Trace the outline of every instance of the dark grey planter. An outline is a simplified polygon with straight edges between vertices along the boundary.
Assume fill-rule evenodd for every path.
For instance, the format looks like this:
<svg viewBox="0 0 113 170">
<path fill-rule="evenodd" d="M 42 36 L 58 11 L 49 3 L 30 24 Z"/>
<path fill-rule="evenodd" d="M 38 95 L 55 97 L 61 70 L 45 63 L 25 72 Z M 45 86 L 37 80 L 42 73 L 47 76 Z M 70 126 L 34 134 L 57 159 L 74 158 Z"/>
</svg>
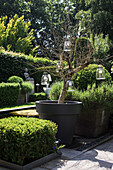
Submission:
<svg viewBox="0 0 113 170">
<path fill-rule="evenodd" d="M 106 110 L 104 106 L 98 106 L 93 107 L 87 110 L 82 110 L 78 117 L 78 119 L 75 130 L 75 134 L 78 135 L 90 138 L 94 137 L 92 138 L 98 137 L 106 133 L 108 129 L 109 123 L 109 116 L 110 118 L 109 110 Z"/>
<path fill-rule="evenodd" d="M 52 101 L 42 100 L 40 101 L 36 101 L 36 110 L 39 114 L 39 118 L 42 119 L 52 120 L 54 122 L 58 125 L 58 130 L 56 138 L 61 139 L 61 141 L 62 143 L 68 145 L 72 143 L 72 141 L 76 125 L 76 121 L 79 113 L 80 113 L 82 105 L 82 103 L 77 101 L 66 101 L 66 102 L 62 104 L 58 104 L 58 101 Z"/>
<path fill-rule="evenodd" d="M 13 170 L 31 170 L 31 169 L 39 166 L 56 158 L 61 156 L 61 152 L 59 151 L 57 154 L 56 152 L 51 154 L 39 159 L 28 164 L 23 166 L 16 164 L 12 163 L 2 160 L 0 160 L 0 166 L 1 166 L 12 169 Z"/>
</svg>

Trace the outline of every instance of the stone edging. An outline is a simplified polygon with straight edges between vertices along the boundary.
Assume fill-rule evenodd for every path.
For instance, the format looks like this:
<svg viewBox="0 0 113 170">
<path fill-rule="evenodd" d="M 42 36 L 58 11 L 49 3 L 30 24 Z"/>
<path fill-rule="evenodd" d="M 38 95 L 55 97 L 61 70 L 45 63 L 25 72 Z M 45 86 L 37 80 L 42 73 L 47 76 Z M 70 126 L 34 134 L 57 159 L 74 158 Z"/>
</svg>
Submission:
<svg viewBox="0 0 113 170">
<path fill-rule="evenodd" d="M 13 111 L 17 111 L 25 109 L 29 109 L 36 108 L 36 105 L 31 105 L 33 106 L 20 107 L 15 108 L 7 109 L 0 110 L 0 113 L 9 112 Z"/>
<path fill-rule="evenodd" d="M 30 163 L 23 166 L 12 163 L 2 160 L 0 160 L 0 165 L 4 167 L 9 168 L 13 170 L 31 170 L 31 169 L 42 165 L 43 164 L 48 162 L 52 160 L 61 156 L 63 154 L 61 152 L 55 153 L 57 152 L 50 154 L 44 157 Z"/>
</svg>

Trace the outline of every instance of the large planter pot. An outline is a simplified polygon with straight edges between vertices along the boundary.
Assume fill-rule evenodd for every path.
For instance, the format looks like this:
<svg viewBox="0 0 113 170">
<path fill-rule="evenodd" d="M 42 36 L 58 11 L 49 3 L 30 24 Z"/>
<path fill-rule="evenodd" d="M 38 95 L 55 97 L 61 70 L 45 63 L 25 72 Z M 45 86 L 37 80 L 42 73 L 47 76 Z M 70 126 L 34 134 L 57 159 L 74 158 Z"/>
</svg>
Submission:
<svg viewBox="0 0 113 170">
<path fill-rule="evenodd" d="M 36 109 L 39 114 L 39 118 L 42 119 L 52 120 L 54 122 L 58 125 L 58 130 L 56 138 L 61 139 L 61 141 L 62 143 L 68 145 L 72 143 L 73 135 L 75 130 L 76 122 L 79 113 L 80 113 L 82 105 L 82 103 L 77 101 L 66 101 L 66 102 L 62 104 L 58 104 L 58 101 L 51 101 L 44 100 L 40 101 L 36 101 Z"/>
<path fill-rule="evenodd" d="M 105 108 L 101 107 L 95 107 L 94 109 L 94 107 L 90 109 L 86 111 L 87 110 L 82 110 L 78 117 L 78 120 L 76 125 L 75 132 L 76 135 L 80 135 L 86 137 L 97 137 L 101 135 L 106 133 L 108 129 L 109 121 L 109 112 L 107 112 Z"/>
</svg>

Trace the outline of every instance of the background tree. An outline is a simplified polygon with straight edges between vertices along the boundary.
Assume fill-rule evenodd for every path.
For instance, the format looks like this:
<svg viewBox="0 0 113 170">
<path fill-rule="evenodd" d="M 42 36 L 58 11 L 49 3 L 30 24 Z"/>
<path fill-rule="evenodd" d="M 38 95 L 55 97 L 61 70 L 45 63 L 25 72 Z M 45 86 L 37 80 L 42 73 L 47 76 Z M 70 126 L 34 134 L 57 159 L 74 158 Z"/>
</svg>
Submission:
<svg viewBox="0 0 113 170">
<path fill-rule="evenodd" d="M 38 32 L 42 31 L 42 27 L 43 29 L 47 24 L 47 16 L 46 12 L 47 0 L 15 0 L 1 0 L 0 3 L 0 17 L 7 16 L 7 21 L 6 25 L 8 23 L 10 18 L 13 18 L 15 14 L 17 14 L 19 18 L 20 17 L 24 15 L 24 21 L 31 22 L 30 27 L 32 29 L 34 29 L 33 34 L 34 32 L 35 40 L 34 47 L 36 43 L 36 40 L 37 42 L 39 37 L 37 36 Z"/>
<path fill-rule="evenodd" d="M 102 59 L 104 58 L 110 58 L 104 62 L 103 63 L 103 64 L 110 72 L 111 62 L 113 54 L 113 33 L 113 13 L 112 9 L 113 5 L 113 1 L 109 0 L 85 0 L 85 5 L 84 9 L 78 11 L 78 12 L 75 17 L 78 21 L 79 25 L 79 35 L 82 36 L 90 37 L 90 39 L 92 42 L 93 46 L 95 49 L 94 56 L 98 56 L 98 58 L 101 58 L 100 62 L 102 63 Z"/>
<path fill-rule="evenodd" d="M 79 19 L 81 27 L 81 29 L 86 29 L 92 33 L 94 34 L 98 34 L 103 33 L 104 36 L 108 34 L 109 34 L 109 38 L 113 40 L 112 31 L 113 33 L 113 11 L 112 9 L 113 5 L 113 1 L 109 0 L 85 0 L 85 8 L 81 10 L 77 13 L 76 18 Z"/>
<path fill-rule="evenodd" d="M 30 21 L 31 23 L 30 28 L 34 30 L 34 35 L 35 39 L 34 46 L 38 44 L 42 45 L 44 41 L 44 43 L 46 43 L 46 39 L 48 39 L 48 43 L 51 44 L 51 41 L 49 41 L 49 37 L 51 37 L 51 21 L 53 25 L 53 27 L 57 27 L 59 30 L 61 18 L 60 20 L 59 17 L 64 16 L 65 9 L 68 4 L 69 9 L 70 17 L 74 25 L 75 25 L 75 14 L 77 10 L 77 7 L 79 10 L 81 6 L 82 6 L 78 0 L 72 0 L 68 1 L 64 0 L 65 1 L 59 0 L 25 0 L 27 1 L 19 0 L 20 1 L 15 0 L 11 1 L 13 0 L 5 1 L 7 0 L 1 0 L 0 3 L 0 16 L 6 16 L 6 14 L 8 18 L 7 21 L 8 23 L 8 19 L 14 17 L 15 14 L 17 14 L 20 18 L 23 14 L 24 16 L 25 21 Z M 39 57 L 41 54 L 39 50 L 39 52 Z M 63 22 L 63 17 L 62 20 Z M 76 11 L 75 9 L 76 7 Z M 51 19 L 52 17 L 52 21 Z"/>
<path fill-rule="evenodd" d="M 27 15 L 30 11 L 29 6 L 29 2 L 26 0 L 7 0 L 9 1 L 5 0 L 0 0 L 0 17 L 5 16 L 9 17 L 8 18 L 12 17 L 10 18 L 14 17 L 15 13 L 16 15 L 17 13 L 20 18 L 23 14 L 24 15 L 27 17 Z"/>
<path fill-rule="evenodd" d="M 58 61 L 58 63 L 54 64 L 54 69 L 51 70 L 51 74 L 58 76 L 60 76 L 60 77 L 63 82 L 63 87 L 59 97 L 58 103 L 64 103 L 65 98 L 66 96 L 67 90 L 69 86 L 69 82 L 74 74 L 75 73 L 76 73 L 87 66 L 92 57 L 92 46 L 89 40 L 84 37 L 84 39 L 82 36 L 82 42 L 80 38 L 78 38 L 77 33 L 75 28 L 75 24 L 73 27 L 73 23 L 71 19 L 70 12 L 70 8 L 68 8 L 68 3 L 66 7 L 66 8 L 63 9 L 62 14 L 63 15 L 58 15 L 59 20 L 58 27 L 53 24 L 56 23 L 52 21 L 56 18 L 52 17 L 51 16 L 50 24 L 51 28 L 50 26 L 51 36 L 49 37 L 49 41 L 54 42 L 50 47 L 50 44 L 49 43 L 45 44 L 44 43 L 42 47 L 43 49 L 44 55 L 48 57 L 49 56 L 53 56 L 53 60 L 54 60 L 54 56 Z M 44 72 L 46 70 L 47 72 L 49 67 L 43 67 Z M 41 68 L 37 66 L 36 69 L 37 70 L 43 69 Z M 47 41 L 48 43 L 48 38 Z"/>
<path fill-rule="evenodd" d="M 9 51 L 19 52 L 27 54 L 31 53 L 32 55 L 35 49 L 36 51 L 36 47 L 34 50 L 32 43 L 34 39 L 33 34 L 33 28 L 32 30 L 30 29 L 31 23 L 29 22 L 24 22 L 24 16 L 22 16 L 19 18 L 16 14 L 12 19 L 11 18 L 7 24 L 6 25 L 7 17 L 8 16 L 0 18 L 0 28 L 1 26 L 0 34 L 0 45 L 4 47 L 4 48 Z"/>
</svg>

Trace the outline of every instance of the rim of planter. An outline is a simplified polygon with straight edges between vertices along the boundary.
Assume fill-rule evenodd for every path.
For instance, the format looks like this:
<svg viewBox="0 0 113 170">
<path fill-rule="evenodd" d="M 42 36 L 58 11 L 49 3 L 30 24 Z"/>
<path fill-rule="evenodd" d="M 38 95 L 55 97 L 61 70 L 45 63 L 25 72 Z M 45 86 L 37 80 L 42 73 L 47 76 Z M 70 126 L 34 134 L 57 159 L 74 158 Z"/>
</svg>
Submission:
<svg viewBox="0 0 113 170">
<path fill-rule="evenodd" d="M 40 101 L 36 101 L 36 103 L 39 103 L 43 105 L 44 103 L 44 105 L 47 104 L 47 105 L 50 104 L 55 105 L 53 104 L 57 105 L 55 104 L 62 105 L 67 105 L 65 104 L 71 105 L 78 104 L 76 105 L 80 104 L 81 106 L 82 102 L 76 101 L 66 101 L 63 103 L 58 103 L 58 100 L 38 100 Z"/>
</svg>

